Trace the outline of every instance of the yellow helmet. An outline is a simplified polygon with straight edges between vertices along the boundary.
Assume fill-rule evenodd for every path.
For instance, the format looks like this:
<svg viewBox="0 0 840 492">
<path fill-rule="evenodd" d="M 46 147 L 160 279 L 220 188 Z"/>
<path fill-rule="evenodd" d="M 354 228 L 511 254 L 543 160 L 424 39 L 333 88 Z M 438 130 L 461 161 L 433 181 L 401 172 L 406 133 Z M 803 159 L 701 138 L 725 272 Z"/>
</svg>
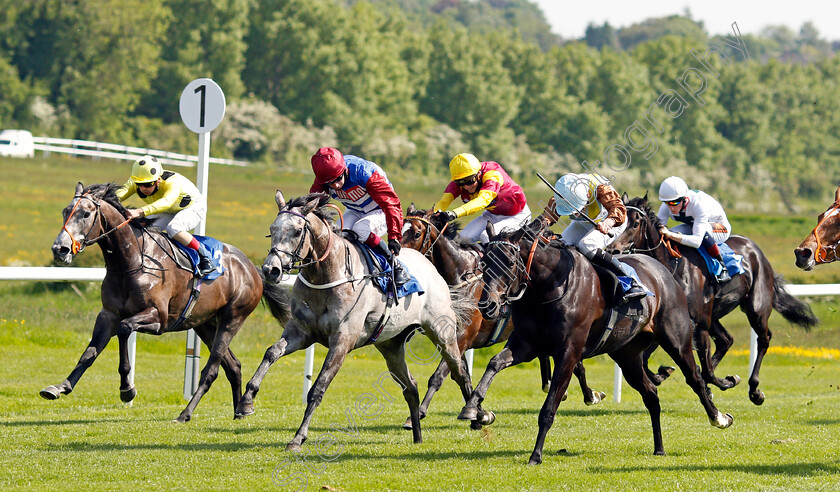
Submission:
<svg viewBox="0 0 840 492">
<path fill-rule="evenodd" d="M 477 158 L 473 155 L 468 153 L 460 153 L 451 160 L 450 165 L 451 178 L 454 181 L 475 175 L 481 170 L 481 165 Z"/>
<path fill-rule="evenodd" d="M 134 162 L 132 169 L 132 174 L 130 179 L 136 184 L 141 183 L 147 183 L 155 181 L 160 178 L 163 171 L 161 165 L 155 156 L 146 155 L 139 158 Z"/>
</svg>

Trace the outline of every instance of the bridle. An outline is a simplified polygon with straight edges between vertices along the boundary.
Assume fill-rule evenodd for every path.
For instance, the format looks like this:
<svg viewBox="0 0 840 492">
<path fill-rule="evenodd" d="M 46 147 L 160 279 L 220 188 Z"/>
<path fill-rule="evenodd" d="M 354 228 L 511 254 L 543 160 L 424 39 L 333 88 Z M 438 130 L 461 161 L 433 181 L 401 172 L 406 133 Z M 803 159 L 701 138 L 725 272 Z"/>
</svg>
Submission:
<svg viewBox="0 0 840 492">
<path fill-rule="evenodd" d="M 664 237 L 660 235 L 659 242 L 651 248 L 639 248 L 635 247 L 635 241 L 631 241 L 627 250 L 621 253 L 645 253 L 654 251 L 660 247 L 660 246 L 665 247 L 672 257 L 679 258 L 682 256 L 678 250 L 674 249 Z M 624 206 L 628 210 L 632 210 L 637 212 L 645 219 L 641 223 L 646 227 L 642 227 L 642 236 L 641 240 L 642 244 L 650 244 L 651 242 L 648 237 L 647 226 L 648 213 L 644 210 L 638 207 L 632 206 Z"/>
<path fill-rule="evenodd" d="M 495 261 L 498 265 L 507 268 L 507 265 L 512 263 L 513 272 L 512 276 L 515 281 L 510 282 L 507 286 L 504 293 L 499 296 L 501 304 L 508 304 L 519 299 L 523 296 L 526 289 L 529 278 L 529 269 L 526 265 L 520 254 L 520 245 L 505 241 L 489 241 L 484 246 L 496 245 L 503 246 L 506 251 L 502 254 L 506 261 L 503 265 L 498 259 Z M 492 258 L 498 258 L 494 253 L 487 252 L 482 260 L 483 263 Z M 514 288 L 519 290 L 514 294 L 511 292 Z M 484 267 L 485 276 L 487 273 L 487 267 Z"/>
<path fill-rule="evenodd" d="M 824 215 L 812 232 L 815 238 L 816 244 L 816 248 L 814 253 L 815 263 L 820 264 L 829 263 L 839 260 L 836 249 L 840 244 L 840 240 L 833 245 L 827 246 L 822 246 L 817 230 L 822 226 L 822 224 L 840 208 L 840 202 L 836 202 Z M 830 251 L 832 254 L 831 259 L 827 259 Z"/>
<path fill-rule="evenodd" d="M 294 269 L 300 269 L 320 262 L 327 258 L 331 250 L 332 240 L 333 235 L 330 230 L 330 226 L 325 219 L 321 219 L 327 227 L 328 243 L 323 254 L 319 259 L 315 253 L 314 246 L 316 237 L 306 216 L 291 210 L 282 210 L 278 212 L 278 216 L 284 213 L 293 215 L 303 219 L 305 224 L 301 238 L 293 252 L 285 251 L 273 246 L 269 250 L 268 255 L 274 254 L 278 256 L 282 253 L 291 257 L 292 261 L 288 266 L 281 263 L 284 272 L 288 272 Z M 313 237 L 312 243 L 311 252 L 316 258 L 308 262 L 304 262 L 309 253 L 305 256 L 300 255 L 307 237 L 307 233 Z"/>
<path fill-rule="evenodd" d="M 86 246 L 96 243 L 104 237 L 108 235 L 130 222 L 130 218 L 107 231 L 107 225 L 102 215 L 100 202 L 89 196 L 90 192 L 86 192 L 81 195 L 75 195 L 73 199 L 78 199 L 65 220 L 62 229 L 69 235 L 71 242 L 71 252 L 74 256 L 84 250 Z M 82 201 L 82 199 L 88 199 L 95 207 L 95 217 L 87 231 L 84 235 L 84 241 L 77 241 L 71 232 L 67 229 L 67 225 L 74 214 L 78 206 Z M 106 231 L 92 239 L 88 239 L 88 237 L 98 221 L 101 225 L 101 230 Z"/>
<path fill-rule="evenodd" d="M 449 223 L 447 222 L 442 229 L 438 229 L 433 223 L 424 217 L 414 216 L 406 216 L 403 220 L 416 220 L 427 225 L 424 231 L 423 238 L 419 252 L 431 260 L 432 252 L 434 246 L 448 227 Z M 438 233 L 434 240 L 431 239 L 432 234 L 431 234 L 433 228 Z"/>
</svg>

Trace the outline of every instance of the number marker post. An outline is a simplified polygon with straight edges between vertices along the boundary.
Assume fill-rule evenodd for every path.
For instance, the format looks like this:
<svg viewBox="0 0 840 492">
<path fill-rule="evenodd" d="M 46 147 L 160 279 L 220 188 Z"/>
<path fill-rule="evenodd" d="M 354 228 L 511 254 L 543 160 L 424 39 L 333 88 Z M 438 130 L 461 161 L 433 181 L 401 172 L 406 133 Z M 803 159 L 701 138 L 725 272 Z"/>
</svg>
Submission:
<svg viewBox="0 0 840 492">
<path fill-rule="evenodd" d="M 180 99 L 179 109 L 182 120 L 188 129 L 198 134 L 197 175 L 197 180 L 196 184 L 200 192 L 207 198 L 208 189 L 210 132 L 218 126 L 225 114 L 225 98 L 222 89 L 212 80 L 208 78 L 200 78 L 192 81 L 183 90 Z M 184 387 L 184 398 L 190 401 L 197 387 L 199 378 L 201 342 L 194 330 L 190 329 L 187 334 Z M 202 221 L 193 231 L 200 235 L 205 235 L 206 222 Z"/>
</svg>

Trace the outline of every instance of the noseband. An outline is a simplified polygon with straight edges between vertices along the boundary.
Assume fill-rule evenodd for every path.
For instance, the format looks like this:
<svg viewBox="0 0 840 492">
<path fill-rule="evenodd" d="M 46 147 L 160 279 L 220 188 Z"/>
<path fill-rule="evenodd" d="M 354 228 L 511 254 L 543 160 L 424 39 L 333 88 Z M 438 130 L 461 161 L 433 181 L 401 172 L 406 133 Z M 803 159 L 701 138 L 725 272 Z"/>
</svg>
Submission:
<svg viewBox="0 0 840 492">
<path fill-rule="evenodd" d="M 110 234 L 129 222 L 131 220 L 128 219 L 111 229 L 92 239 L 87 239 L 96 224 L 97 220 L 101 223 L 101 228 L 104 232 L 107 226 L 101 212 L 100 202 L 89 196 L 89 191 L 81 195 L 75 195 L 74 198 L 78 199 L 76 203 L 65 221 L 62 228 L 69 236 L 71 240 L 71 252 L 74 256 L 84 250 L 86 246 L 93 244 L 97 242 L 104 237 Z M 77 241 L 71 232 L 67 229 L 67 225 L 74 214 L 78 206 L 81 202 L 81 199 L 87 199 L 95 206 L 96 212 L 96 216 L 85 234 L 83 241 Z"/>
<path fill-rule="evenodd" d="M 306 216 L 290 210 L 280 210 L 277 215 L 287 213 L 301 218 L 305 221 L 304 231 L 298 244 L 293 252 L 288 252 L 273 246 L 269 249 L 269 255 L 274 254 L 279 257 L 280 253 L 286 254 L 292 258 L 292 262 L 287 266 L 283 265 L 282 269 L 286 272 L 295 269 L 300 269 L 323 261 L 330 254 L 332 239 L 332 235 L 329 229 L 329 225 L 326 221 L 322 219 L 327 227 L 328 243 L 324 255 L 318 258 L 311 260 L 307 263 L 304 262 L 305 256 L 300 255 L 307 236 L 307 232 L 313 237 L 312 246 L 312 253 L 314 253 L 314 243 L 315 235 Z"/>
<path fill-rule="evenodd" d="M 836 251 L 837 246 L 840 245 L 840 241 L 831 246 L 822 246 L 817 230 L 822 226 L 826 219 L 833 215 L 836 210 L 840 207 L 840 202 L 836 202 L 826 213 L 823 218 L 812 231 L 816 241 L 816 249 L 814 255 L 815 261 L 817 264 L 830 263 L 839 260 Z M 833 253 L 831 259 L 827 259 L 829 252 Z"/>
<path fill-rule="evenodd" d="M 439 229 L 427 219 L 417 216 L 406 216 L 403 220 L 416 220 L 427 225 L 423 237 L 420 249 L 418 251 L 425 256 L 431 259 L 433 247 L 443 234 L 449 224 L 448 221 L 441 230 Z M 431 240 L 431 233 L 433 228 L 437 233 L 437 237 L 433 240 Z"/>
</svg>

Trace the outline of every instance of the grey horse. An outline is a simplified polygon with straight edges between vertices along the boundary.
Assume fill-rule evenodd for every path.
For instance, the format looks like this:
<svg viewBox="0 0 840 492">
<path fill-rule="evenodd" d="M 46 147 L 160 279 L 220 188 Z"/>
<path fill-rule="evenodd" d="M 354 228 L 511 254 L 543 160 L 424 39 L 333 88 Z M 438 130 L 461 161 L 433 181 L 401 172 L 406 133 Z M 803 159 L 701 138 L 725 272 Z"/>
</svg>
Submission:
<svg viewBox="0 0 840 492">
<path fill-rule="evenodd" d="M 324 207 L 330 199 L 326 194 L 315 193 L 296 198 L 287 203 L 279 190 L 274 197 L 280 211 L 270 227 L 271 248 L 263 266 L 266 282 L 276 280 L 292 269 L 300 270 L 292 291 L 292 319 L 286 324 L 281 338 L 266 350 L 263 360 L 249 382 L 236 410 L 237 417 L 241 418 L 254 413 L 253 401 L 270 366 L 280 358 L 317 342 L 329 348 L 323 366 L 307 396 L 307 405 L 302 423 L 287 449 L 297 451 L 306 439 L 314 411 L 350 351 L 372 343 L 383 354 L 392 377 L 401 388 L 410 411 L 414 442 L 421 443 L 418 388 L 405 362 L 406 344 L 418 328 L 434 343 L 451 370 L 452 378 L 459 386 L 465 401 L 470 395 L 472 386 L 457 345 L 458 318 L 447 284 L 428 260 L 417 251 L 405 249 L 398 257 L 426 290 L 422 295 L 412 294 L 399 300 L 385 316 L 387 296 L 375 286 L 357 245 L 338 235 L 328 222 Z M 481 412 L 478 419 L 490 417 Z"/>
</svg>

